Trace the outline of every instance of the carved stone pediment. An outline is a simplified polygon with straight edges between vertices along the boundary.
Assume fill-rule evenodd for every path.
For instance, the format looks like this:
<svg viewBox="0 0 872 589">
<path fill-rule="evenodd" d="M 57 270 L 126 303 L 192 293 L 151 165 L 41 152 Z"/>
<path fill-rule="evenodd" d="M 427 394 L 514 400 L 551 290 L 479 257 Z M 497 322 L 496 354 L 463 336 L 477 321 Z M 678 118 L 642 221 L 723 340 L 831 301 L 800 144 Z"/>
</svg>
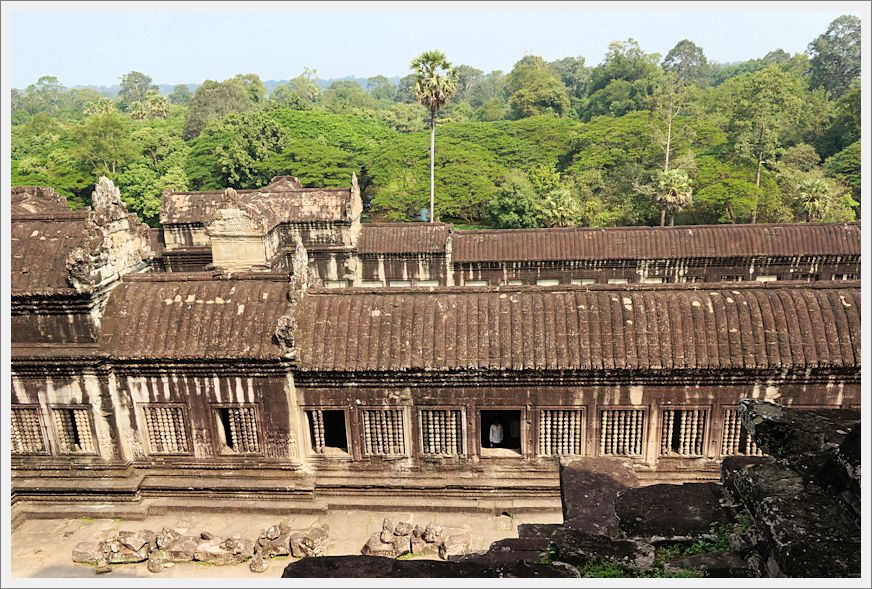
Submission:
<svg viewBox="0 0 872 589">
<path fill-rule="evenodd" d="M 226 188 L 221 206 L 216 210 L 206 228 L 206 233 L 211 236 L 229 234 L 264 234 L 265 228 L 261 216 L 240 201 L 238 194 L 233 188 Z"/>
</svg>

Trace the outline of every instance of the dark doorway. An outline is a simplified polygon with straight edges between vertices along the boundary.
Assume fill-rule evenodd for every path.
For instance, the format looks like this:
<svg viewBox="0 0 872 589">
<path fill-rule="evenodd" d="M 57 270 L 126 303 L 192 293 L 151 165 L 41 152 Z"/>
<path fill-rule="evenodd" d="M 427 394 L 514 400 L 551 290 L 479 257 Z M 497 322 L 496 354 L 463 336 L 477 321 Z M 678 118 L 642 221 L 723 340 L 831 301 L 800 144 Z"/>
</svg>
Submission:
<svg viewBox="0 0 872 589">
<path fill-rule="evenodd" d="M 345 412 L 341 410 L 308 410 L 310 430 L 310 437 L 313 450 L 317 453 L 329 453 L 337 451 L 348 452 L 345 416 Z"/>
<path fill-rule="evenodd" d="M 331 410 L 329 411 L 323 411 L 324 427 L 324 446 L 327 448 L 336 448 L 347 452 L 347 443 L 345 417 L 345 412 L 341 410 Z"/>
<path fill-rule="evenodd" d="M 521 453 L 521 410 L 481 410 L 480 415 L 480 437 L 482 449 L 501 448 L 513 450 Z M 495 439 L 503 438 L 499 441 L 491 441 L 492 425 L 497 425 L 493 432 Z"/>
</svg>

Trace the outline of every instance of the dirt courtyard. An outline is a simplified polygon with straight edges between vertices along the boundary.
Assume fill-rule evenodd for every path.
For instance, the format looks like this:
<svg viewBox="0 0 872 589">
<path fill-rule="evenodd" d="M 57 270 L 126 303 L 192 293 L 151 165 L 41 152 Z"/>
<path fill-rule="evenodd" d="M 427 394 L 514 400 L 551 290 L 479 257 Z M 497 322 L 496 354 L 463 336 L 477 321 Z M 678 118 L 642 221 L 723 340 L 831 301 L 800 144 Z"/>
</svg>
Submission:
<svg viewBox="0 0 872 589">
<path fill-rule="evenodd" d="M 444 527 L 446 535 L 469 532 L 474 550 L 483 552 L 496 540 L 518 536 L 518 525 L 528 523 L 562 523 L 561 513 L 500 514 L 398 511 L 375 511 L 331 509 L 327 514 L 280 515 L 217 513 L 181 511 L 131 520 L 97 518 L 29 519 L 12 532 L 12 572 L 15 577 L 29 578 L 52 577 L 70 578 L 75 577 L 227 578 L 280 576 L 284 567 L 295 559 L 291 557 L 278 557 L 266 561 L 269 566 L 264 573 L 251 573 L 247 563 L 233 566 L 217 566 L 197 562 L 176 564 L 155 575 L 147 571 L 146 562 L 113 566 L 111 572 L 97 575 L 93 566 L 72 563 L 72 549 L 78 542 L 97 541 L 108 532 L 124 530 L 135 531 L 145 529 L 157 531 L 166 526 L 191 535 L 207 531 L 220 536 L 237 536 L 254 540 L 262 530 L 284 520 L 295 530 L 304 530 L 315 525 L 326 525 L 329 531 L 328 556 L 357 555 L 371 534 L 381 531 L 383 518 L 387 517 L 395 524 L 402 521 L 423 526 L 431 522 Z"/>
</svg>

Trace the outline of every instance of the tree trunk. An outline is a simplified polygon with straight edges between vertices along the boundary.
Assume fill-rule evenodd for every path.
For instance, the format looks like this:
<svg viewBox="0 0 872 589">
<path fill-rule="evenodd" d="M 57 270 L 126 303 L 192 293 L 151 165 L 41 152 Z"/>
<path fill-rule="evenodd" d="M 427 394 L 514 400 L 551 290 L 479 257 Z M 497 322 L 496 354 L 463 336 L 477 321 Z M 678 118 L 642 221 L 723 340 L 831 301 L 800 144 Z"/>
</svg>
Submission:
<svg viewBox="0 0 872 589">
<path fill-rule="evenodd" d="M 672 211 L 670 213 L 670 227 L 674 227 L 675 213 L 676 212 Z"/>
<path fill-rule="evenodd" d="M 754 206 L 752 214 L 752 224 L 756 223 L 758 214 L 759 198 L 759 190 L 761 178 L 763 151 L 763 142 L 765 127 L 761 127 L 759 135 L 759 148 L 757 160 L 757 166 L 755 184 L 757 188 L 757 192 L 755 196 Z"/>
<path fill-rule="evenodd" d="M 669 163 L 671 147 L 671 134 L 673 119 L 673 114 L 670 112 L 668 119 L 667 140 L 665 154 L 665 159 L 664 172 L 669 172 Z"/>
<path fill-rule="evenodd" d="M 665 226 L 665 223 L 666 207 L 662 205 L 661 209 L 660 226 L 663 227 Z"/>
<path fill-rule="evenodd" d="M 759 191 L 761 176 L 763 154 L 762 149 L 758 155 L 757 169 L 756 174 L 755 184 L 758 190 L 755 196 L 754 208 L 753 209 L 751 222 L 752 224 L 756 223 L 758 214 L 759 196 Z"/>
<path fill-rule="evenodd" d="M 435 171 L 435 111 L 431 111 L 430 130 L 430 216 L 429 220 L 431 223 L 435 221 L 434 216 L 434 201 L 435 183 L 434 179 Z"/>
</svg>

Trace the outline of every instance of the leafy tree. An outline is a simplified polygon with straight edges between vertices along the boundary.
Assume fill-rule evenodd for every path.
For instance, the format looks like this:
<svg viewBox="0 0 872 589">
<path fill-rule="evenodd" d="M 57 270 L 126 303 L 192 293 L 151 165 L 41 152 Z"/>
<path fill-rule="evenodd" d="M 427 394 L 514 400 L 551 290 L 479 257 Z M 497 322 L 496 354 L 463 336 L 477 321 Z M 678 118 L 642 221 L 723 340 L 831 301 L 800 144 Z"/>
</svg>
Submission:
<svg viewBox="0 0 872 589">
<path fill-rule="evenodd" d="M 167 118 L 169 111 L 169 100 L 165 97 L 161 96 L 158 92 L 154 91 L 148 94 L 145 104 L 146 109 L 149 117 L 154 118 L 163 119 Z"/>
<path fill-rule="evenodd" d="M 833 181 L 824 177 L 819 171 L 813 172 L 798 172 L 792 179 L 791 193 L 802 219 L 808 222 L 834 222 L 853 221 L 855 217 L 854 208 L 858 206 L 857 202 L 853 200 L 844 188 Z"/>
<path fill-rule="evenodd" d="M 441 51 L 426 51 L 413 60 L 411 64 L 415 79 L 414 91 L 418 101 L 429 110 L 430 116 L 430 211 L 429 222 L 435 222 L 434 202 L 435 196 L 435 139 L 436 117 L 438 112 L 455 92 L 457 87 L 456 73 Z"/>
<path fill-rule="evenodd" d="M 860 201 L 861 185 L 861 155 L 860 140 L 850 145 L 840 152 L 829 157 L 824 163 L 824 170 L 828 176 L 839 180 L 851 189 L 853 195 L 858 202 Z"/>
<path fill-rule="evenodd" d="M 506 77 L 501 70 L 495 70 L 485 75 L 473 86 L 466 91 L 464 98 L 474 109 L 479 109 L 484 105 L 493 101 L 498 101 L 505 106 L 506 96 L 505 87 Z"/>
<path fill-rule="evenodd" d="M 554 114 L 561 115 L 567 112 L 569 107 L 569 100 L 565 86 L 558 75 L 552 71 L 541 57 L 528 55 L 516 63 L 512 71 L 506 78 L 506 90 L 509 95 L 509 101 L 514 119 L 543 114 Z"/>
<path fill-rule="evenodd" d="M 612 42 L 602 63 L 592 69 L 591 74 L 592 93 L 601 90 L 613 81 L 618 80 L 629 82 L 656 78 L 660 74 L 659 61 L 659 55 L 645 53 L 634 39 L 631 38 L 623 42 L 618 41 Z"/>
<path fill-rule="evenodd" d="M 560 116 L 566 113 L 569 108 L 569 100 L 566 93 L 566 88 L 556 76 L 540 78 L 521 88 L 510 96 L 509 103 L 514 118 L 521 118 L 545 114 L 552 114 Z"/>
<path fill-rule="evenodd" d="M 246 90 L 241 83 L 231 81 L 219 82 L 207 80 L 199 86 L 188 104 L 184 128 L 184 139 L 190 139 L 199 135 L 208 122 L 220 119 L 231 113 L 239 113 L 247 110 L 252 106 Z"/>
<path fill-rule="evenodd" d="M 576 57 L 566 57 L 547 64 L 552 71 L 557 74 L 565 86 L 571 99 L 573 98 L 580 99 L 587 95 L 589 84 L 590 86 L 590 68 L 585 66 L 585 60 L 583 56 Z"/>
<path fill-rule="evenodd" d="M 322 102 L 324 106 L 328 111 L 338 113 L 349 113 L 354 111 L 354 109 L 373 109 L 377 107 L 375 99 L 366 92 L 356 81 L 350 80 L 342 80 L 332 83 L 324 92 L 322 98 Z"/>
<path fill-rule="evenodd" d="M 293 84 L 287 83 L 278 86 L 274 88 L 270 95 L 271 103 L 275 106 L 281 108 L 297 110 L 308 110 L 314 108 L 314 103 L 298 93 Z"/>
<path fill-rule="evenodd" d="M 158 86 L 154 84 L 151 77 L 137 71 L 132 71 L 121 77 L 121 84 L 118 97 L 123 109 L 126 110 L 131 105 L 136 102 L 145 102 L 150 91 L 159 91 Z"/>
<path fill-rule="evenodd" d="M 379 75 L 368 78 L 366 90 L 376 101 L 383 102 L 389 102 L 393 99 L 396 89 L 393 83 L 386 77 L 382 75 Z"/>
<path fill-rule="evenodd" d="M 136 157 L 135 145 L 130 138 L 130 127 L 127 119 L 119 114 L 110 112 L 91 116 L 73 133 L 76 143 L 75 156 L 95 175 L 105 175 L 114 179 L 118 171 L 127 163 Z"/>
<path fill-rule="evenodd" d="M 735 153 L 740 157 L 756 161 L 755 185 L 759 188 L 764 165 L 773 161 L 782 143 L 782 137 L 789 126 L 795 122 L 799 109 L 801 92 L 798 79 L 787 74 L 779 66 L 770 66 L 760 71 L 739 77 L 724 85 L 729 112 L 728 134 Z M 750 221 L 755 224 L 758 214 L 755 208 Z"/>
<path fill-rule="evenodd" d="M 568 227 L 577 226 L 581 223 L 582 210 L 578 201 L 566 187 L 559 187 L 548 193 L 543 200 L 540 209 L 540 217 L 543 224 L 548 227 Z"/>
<path fill-rule="evenodd" d="M 93 102 L 86 103 L 83 107 L 83 113 L 87 116 L 98 114 L 113 112 L 117 112 L 116 104 L 112 99 L 105 97 L 101 97 Z"/>
<path fill-rule="evenodd" d="M 502 179 L 493 197 L 487 205 L 486 209 L 488 218 L 492 226 L 499 228 L 525 228 L 538 227 L 540 222 L 539 198 L 532 184 L 525 173 L 513 169 Z"/>
<path fill-rule="evenodd" d="M 460 64 L 454 68 L 457 76 L 457 89 L 454 97 L 459 102 L 466 101 L 470 93 L 474 91 L 481 82 L 484 76 L 483 71 L 468 65 Z"/>
<path fill-rule="evenodd" d="M 416 132 L 425 128 L 428 111 L 419 104 L 394 103 L 387 109 L 380 112 L 381 118 L 387 126 L 400 132 Z"/>
<path fill-rule="evenodd" d="M 804 172 L 808 172 L 820 165 L 820 157 L 811 145 L 801 143 L 787 148 L 781 152 L 779 163 L 790 168 Z"/>
<path fill-rule="evenodd" d="M 257 74 L 251 73 L 247 74 L 238 74 L 229 81 L 241 84 L 245 92 L 249 102 L 253 105 L 258 105 L 262 103 L 266 100 L 266 91 L 260 78 Z"/>
<path fill-rule="evenodd" d="M 859 140 L 861 136 L 861 94 L 859 88 L 852 88 L 839 98 L 834 105 L 826 128 L 814 144 L 817 151 L 824 159 L 842 150 L 849 145 Z"/>
<path fill-rule="evenodd" d="M 690 40 L 684 39 L 668 52 L 662 63 L 663 70 L 668 73 L 673 73 L 684 84 L 694 84 L 701 87 L 708 85 L 711 74 L 711 68 L 702 49 Z"/>
<path fill-rule="evenodd" d="M 187 84 L 177 84 L 172 91 L 167 97 L 171 104 L 186 104 L 190 101 L 192 94 Z"/>
<path fill-rule="evenodd" d="M 843 15 L 831 22 L 826 32 L 809 44 L 808 52 L 811 57 L 809 83 L 810 88 L 824 87 L 834 98 L 843 95 L 849 88 L 852 81 L 860 75 L 861 67 L 861 21 L 859 17 L 851 15 Z"/>
<path fill-rule="evenodd" d="M 676 212 L 689 206 L 693 200 L 692 182 L 686 171 L 677 168 L 663 171 L 658 174 L 656 203 L 660 206 L 662 211 L 670 211 L 670 226 L 673 226 Z M 663 220 L 661 216 L 661 226 L 663 226 Z"/>
<path fill-rule="evenodd" d="M 207 136 L 204 141 L 213 143 L 215 156 L 225 185 L 243 188 L 254 188 L 266 184 L 271 177 L 269 173 L 264 173 L 261 163 L 269 156 L 281 151 L 287 140 L 287 132 L 264 112 L 252 111 L 244 113 L 233 113 L 222 120 L 213 122 L 203 131 Z"/>
<path fill-rule="evenodd" d="M 13 105 L 12 109 L 13 123 L 22 122 L 27 117 L 40 113 L 45 113 L 49 115 L 56 115 L 61 108 L 64 96 L 64 87 L 55 76 L 41 76 L 36 83 L 28 86 L 23 93 L 13 96 Z"/>
</svg>

